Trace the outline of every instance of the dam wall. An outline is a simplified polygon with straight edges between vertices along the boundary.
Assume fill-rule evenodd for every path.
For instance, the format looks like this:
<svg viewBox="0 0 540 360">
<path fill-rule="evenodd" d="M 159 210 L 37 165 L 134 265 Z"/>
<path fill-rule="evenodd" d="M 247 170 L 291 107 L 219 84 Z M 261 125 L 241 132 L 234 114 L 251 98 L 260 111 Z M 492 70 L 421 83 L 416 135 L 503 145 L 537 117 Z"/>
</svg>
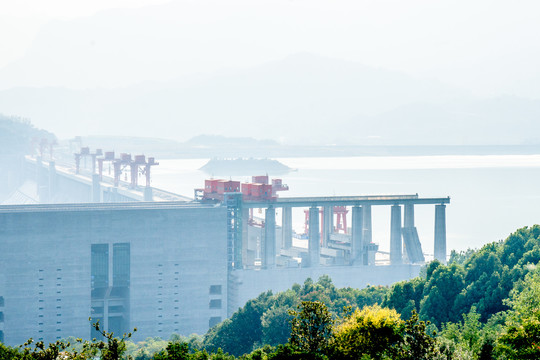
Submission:
<svg viewBox="0 0 540 360">
<path fill-rule="evenodd" d="M 0 313 L 0 341 L 10 345 L 23 344 L 30 336 L 39 341 L 51 342 L 70 336 L 89 338 L 94 335 L 88 318 L 99 320 L 103 327 L 118 334 L 131 331 L 134 326 L 140 329 L 133 335 L 136 342 L 152 335 L 167 338 L 173 333 L 188 335 L 195 332 L 200 334 L 227 317 L 227 259 L 226 244 L 222 239 L 226 238 L 226 212 L 224 208 L 212 206 L 192 206 L 178 203 L 156 206 L 146 203 L 118 204 L 27 205 L 0 207 Z"/>
</svg>

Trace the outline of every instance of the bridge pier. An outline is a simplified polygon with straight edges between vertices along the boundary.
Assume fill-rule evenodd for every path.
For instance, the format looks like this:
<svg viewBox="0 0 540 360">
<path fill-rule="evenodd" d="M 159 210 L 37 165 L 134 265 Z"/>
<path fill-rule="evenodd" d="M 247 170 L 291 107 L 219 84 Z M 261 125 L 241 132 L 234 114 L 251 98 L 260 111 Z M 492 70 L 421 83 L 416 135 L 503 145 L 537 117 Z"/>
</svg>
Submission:
<svg viewBox="0 0 540 360">
<path fill-rule="evenodd" d="M 333 231 L 333 206 L 325 206 L 323 208 L 322 241 L 322 245 L 323 247 L 327 247 L 328 241 L 330 235 Z"/>
<path fill-rule="evenodd" d="M 415 227 L 414 214 L 414 204 L 405 204 L 404 207 L 404 227 L 412 228 Z"/>
<path fill-rule="evenodd" d="M 366 265 L 363 260 L 364 247 L 363 238 L 363 208 L 359 206 L 354 206 L 352 209 L 352 219 L 351 258 L 351 264 L 359 264 Z"/>
<path fill-rule="evenodd" d="M 446 205 L 440 204 L 435 206 L 435 221 L 434 244 L 434 258 L 445 264 L 446 262 L 446 224 L 445 211 Z"/>
<path fill-rule="evenodd" d="M 372 222 L 371 209 L 371 205 L 364 205 L 363 208 L 363 241 L 364 245 L 369 245 L 372 241 Z"/>
<path fill-rule="evenodd" d="M 312 206 L 309 210 L 309 235 L 308 246 L 309 262 L 308 267 L 318 267 L 320 263 L 320 245 L 319 222 L 319 210 L 317 206 Z"/>
<path fill-rule="evenodd" d="M 144 188 L 144 201 L 149 201 L 147 202 L 153 201 L 153 192 L 151 187 L 149 186 L 148 186 Z"/>
<path fill-rule="evenodd" d="M 292 246 L 292 207 L 283 207 L 282 210 L 282 249 L 290 249 Z"/>
<path fill-rule="evenodd" d="M 244 265 L 249 263 L 248 258 L 248 248 L 249 236 L 248 232 L 249 224 L 249 208 L 245 207 L 241 207 L 241 211 L 241 254 L 242 264 Z"/>
<path fill-rule="evenodd" d="M 48 190 L 50 198 L 53 199 L 56 194 L 57 188 L 57 177 L 55 163 L 54 161 L 50 161 L 49 164 L 49 169 L 48 186 L 49 184 Z"/>
<path fill-rule="evenodd" d="M 98 203 L 102 202 L 101 195 L 101 187 L 99 178 L 99 174 L 92 174 L 92 194 L 91 199 L 92 197 L 92 202 L 97 203 Z"/>
<path fill-rule="evenodd" d="M 264 250 L 264 261 L 263 266 L 268 269 L 275 267 L 276 249 L 276 224 L 275 220 L 276 214 L 275 209 L 272 205 L 266 209 L 265 216 L 265 227 Z"/>
<path fill-rule="evenodd" d="M 391 208 L 391 228 L 390 251 L 390 261 L 392 265 L 397 264 L 402 264 L 402 249 L 403 245 L 402 245 L 401 206 L 399 205 L 393 205 Z"/>
</svg>

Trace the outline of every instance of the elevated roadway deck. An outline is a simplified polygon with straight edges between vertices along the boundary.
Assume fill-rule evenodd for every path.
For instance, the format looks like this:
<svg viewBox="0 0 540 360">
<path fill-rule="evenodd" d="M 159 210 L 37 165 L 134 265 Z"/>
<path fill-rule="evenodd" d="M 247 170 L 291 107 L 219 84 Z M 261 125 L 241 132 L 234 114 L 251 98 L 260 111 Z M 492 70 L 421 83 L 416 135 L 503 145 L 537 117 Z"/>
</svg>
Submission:
<svg viewBox="0 0 540 360">
<path fill-rule="evenodd" d="M 256 200 L 258 201 L 246 200 L 243 201 L 243 206 L 249 208 L 266 208 L 270 206 L 277 208 L 286 207 L 301 207 L 324 206 L 352 206 L 375 205 L 401 205 L 410 204 L 414 205 L 435 204 L 446 204 L 450 203 L 450 197 L 436 198 L 419 198 L 417 193 L 413 195 L 379 195 L 357 196 L 342 196 L 320 197 L 301 197 L 279 198 L 275 200 Z"/>
</svg>

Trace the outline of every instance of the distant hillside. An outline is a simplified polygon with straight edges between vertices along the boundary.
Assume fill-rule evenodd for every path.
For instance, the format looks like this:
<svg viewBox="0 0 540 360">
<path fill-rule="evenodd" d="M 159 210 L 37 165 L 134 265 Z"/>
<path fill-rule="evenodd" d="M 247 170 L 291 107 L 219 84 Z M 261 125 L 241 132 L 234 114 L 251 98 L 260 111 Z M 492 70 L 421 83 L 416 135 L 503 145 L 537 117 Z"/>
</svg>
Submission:
<svg viewBox="0 0 540 360">
<path fill-rule="evenodd" d="M 366 143 L 372 134 L 365 131 L 376 115 L 407 104 L 423 102 L 439 104 L 465 96 L 459 91 L 440 83 L 411 78 L 403 73 L 368 67 L 361 64 L 306 54 L 300 54 L 253 68 L 225 71 L 197 79 L 178 79 L 160 83 L 146 83 L 123 88 L 79 90 L 55 87 L 29 88 L 22 87 L 0 91 L 0 111 L 30 118 L 37 123 L 56 132 L 63 138 L 88 133 L 100 135 L 119 134 L 126 136 L 162 137 L 184 141 L 201 134 L 218 134 L 230 137 L 251 137 L 295 144 L 330 144 L 338 142 Z M 419 140 L 418 144 L 432 144 L 429 140 L 416 136 L 416 129 L 410 129 L 406 137 Z"/>
<path fill-rule="evenodd" d="M 218 135 L 210 135 L 203 134 L 194 137 L 183 143 L 187 145 L 200 146 L 219 146 L 230 145 L 247 147 L 256 146 L 274 146 L 279 145 L 276 141 L 267 139 L 262 140 L 258 140 L 253 138 L 247 137 L 229 137 Z"/>
<path fill-rule="evenodd" d="M 4 116 L 0 112 L 0 172 L 3 174 L 0 178 L 0 203 L 8 197 L 10 193 L 16 189 L 24 180 L 22 176 L 23 171 L 22 162 L 25 155 L 34 154 L 37 146 L 42 139 L 46 139 L 50 142 L 56 141 L 55 135 L 47 131 L 36 128 L 29 120 L 17 117 Z"/>
</svg>

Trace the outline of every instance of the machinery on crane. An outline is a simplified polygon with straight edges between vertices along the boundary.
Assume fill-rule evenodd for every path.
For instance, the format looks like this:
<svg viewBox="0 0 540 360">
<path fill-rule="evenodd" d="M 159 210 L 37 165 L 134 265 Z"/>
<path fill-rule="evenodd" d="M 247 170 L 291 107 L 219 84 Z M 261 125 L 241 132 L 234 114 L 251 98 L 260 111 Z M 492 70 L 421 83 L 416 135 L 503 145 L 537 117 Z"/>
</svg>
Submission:
<svg viewBox="0 0 540 360">
<path fill-rule="evenodd" d="M 110 151 L 103 153 L 102 149 L 98 149 L 92 154 L 89 147 L 81 147 L 80 152 L 74 154 L 76 165 L 76 173 L 80 174 L 80 165 L 81 159 L 88 157 L 92 157 L 92 174 L 96 174 L 96 161 L 100 181 L 103 181 L 103 164 L 108 163 L 113 166 L 113 183 L 115 187 L 119 186 L 122 174 L 129 168 L 130 178 L 130 188 L 134 189 L 138 187 L 138 179 L 139 175 L 145 175 L 145 186 L 150 188 L 151 178 L 151 167 L 159 164 L 154 157 L 150 157 L 146 160 L 145 155 L 137 155 L 132 159 L 131 154 L 125 153 L 121 153 L 119 158 L 115 158 L 115 151 Z M 127 179 L 127 171 L 126 173 L 126 181 Z"/>
<path fill-rule="evenodd" d="M 287 185 L 283 184 L 282 179 L 272 179 L 270 180 L 268 175 L 264 175 L 260 176 L 252 176 L 252 181 L 248 183 L 241 183 L 238 181 L 219 179 L 209 179 L 205 180 L 205 186 L 202 190 L 201 188 L 195 189 L 195 199 L 199 201 L 210 200 L 214 200 L 223 201 L 225 193 L 241 193 L 243 200 L 272 200 L 277 198 L 280 191 L 286 191 L 290 188 Z"/>
</svg>

